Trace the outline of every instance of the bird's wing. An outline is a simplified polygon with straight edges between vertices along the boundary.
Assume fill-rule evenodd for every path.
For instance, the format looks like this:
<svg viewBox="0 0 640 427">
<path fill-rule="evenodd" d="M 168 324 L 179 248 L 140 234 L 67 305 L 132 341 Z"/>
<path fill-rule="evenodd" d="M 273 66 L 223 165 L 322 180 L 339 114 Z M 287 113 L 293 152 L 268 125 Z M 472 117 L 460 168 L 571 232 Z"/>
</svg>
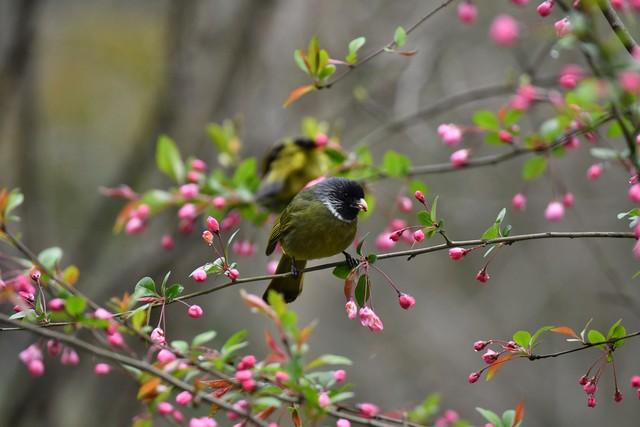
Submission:
<svg viewBox="0 0 640 427">
<path fill-rule="evenodd" d="M 272 227 L 265 252 L 267 256 L 272 254 L 274 250 L 282 235 L 282 232 L 284 228 L 282 225 L 282 220 L 284 215 L 284 211 L 283 214 L 278 217 Z"/>
</svg>

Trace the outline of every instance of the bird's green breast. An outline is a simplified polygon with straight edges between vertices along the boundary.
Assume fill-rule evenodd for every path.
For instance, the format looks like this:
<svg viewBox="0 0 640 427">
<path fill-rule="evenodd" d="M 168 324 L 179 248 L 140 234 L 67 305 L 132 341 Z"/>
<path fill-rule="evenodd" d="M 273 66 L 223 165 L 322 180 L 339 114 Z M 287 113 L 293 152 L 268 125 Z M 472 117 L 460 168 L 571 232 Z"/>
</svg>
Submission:
<svg viewBox="0 0 640 427">
<path fill-rule="evenodd" d="M 280 241 L 285 253 L 298 260 L 305 260 L 329 257 L 337 254 L 346 249 L 354 239 L 357 231 L 357 220 L 350 222 L 345 222 L 338 219 L 318 199 L 310 200 L 306 198 L 296 198 L 295 203 L 295 209 L 290 209 L 287 213 L 287 223 Z"/>
</svg>

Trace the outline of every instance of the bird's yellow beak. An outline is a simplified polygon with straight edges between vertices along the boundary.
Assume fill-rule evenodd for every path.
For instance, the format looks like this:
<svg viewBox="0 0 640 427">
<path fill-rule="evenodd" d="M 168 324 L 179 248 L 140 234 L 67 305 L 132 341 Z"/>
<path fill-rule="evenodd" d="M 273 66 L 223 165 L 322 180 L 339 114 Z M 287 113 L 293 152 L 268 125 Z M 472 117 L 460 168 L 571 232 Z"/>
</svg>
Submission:
<svg viewBox="0 0 640 427">
<path fill-rule="evenodd" d="M 356 204 L 359 210 L 366 212 L 368 210 L 368 206 L 365 200 L 366 199 L 360 199 Z"/>
</svg>

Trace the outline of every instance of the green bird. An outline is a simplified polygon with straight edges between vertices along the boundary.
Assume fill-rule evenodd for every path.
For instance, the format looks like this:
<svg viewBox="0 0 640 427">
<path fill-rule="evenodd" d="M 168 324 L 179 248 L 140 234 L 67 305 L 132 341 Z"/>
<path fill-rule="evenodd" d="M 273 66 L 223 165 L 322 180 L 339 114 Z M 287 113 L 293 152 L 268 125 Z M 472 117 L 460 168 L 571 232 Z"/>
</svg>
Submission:
<svg viewBox="0 0 640 427">
<path fill-rule="evenodd" d="M 263 178 L 256 195 L 256 201 L 273 212 L 281 212 L 299 191 L 309 182 L 328 173 L 330 162 L 321 145 L 317 144 L 314 140 L 306 138 L 297 138 L 295 139 L 286 139 L 275 146 L 268 152 L 263 162 L 262 172 Z"/>
<path fill-rule="evenodd" d="M 345 250 L 354 240 L 357 229 L 357 217 L 359 212 L 367 210 L 363 189 L 357 182 L 344 178 L 332 177 L 323 180 L 297 194 L 281 214 L 272 227 L 266 250 L 267 255 L 272 254 L 278 241 L 284 251 L 277 268 L 276 274 L 291 272 L 291 276 L 272 279 L 263 296 L 265 301 L 270 290 L 280 292 L 287 303 L 294 301 L 302 291 L 303 283 L 302 271 L 308 260 L 329 257 L 343 252 L 350 266 L 356 261 Z"/>
</svg>

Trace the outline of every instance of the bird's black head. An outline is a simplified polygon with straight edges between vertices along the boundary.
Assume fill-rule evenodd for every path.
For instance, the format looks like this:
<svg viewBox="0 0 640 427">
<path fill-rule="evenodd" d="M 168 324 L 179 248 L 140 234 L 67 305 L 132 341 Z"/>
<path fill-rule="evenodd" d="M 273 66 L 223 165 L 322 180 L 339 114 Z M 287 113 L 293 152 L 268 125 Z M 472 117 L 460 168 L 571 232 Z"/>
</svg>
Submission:
<svg viewBox="0 0 640 427">
<path fill-rule="evenodd" d="M 345 178 L 335 177 L 331 177 L 323 180 L 314 186 L 315 192 L 320 201 L 330 210 L 332 214 L 342 221 L 351 222 L 355 220 L 359 212 L 363 210 L 366 211 L 368 207 L 364 199 L 364 191 L 360 184 L 354 181 Z"/>
</svg>

